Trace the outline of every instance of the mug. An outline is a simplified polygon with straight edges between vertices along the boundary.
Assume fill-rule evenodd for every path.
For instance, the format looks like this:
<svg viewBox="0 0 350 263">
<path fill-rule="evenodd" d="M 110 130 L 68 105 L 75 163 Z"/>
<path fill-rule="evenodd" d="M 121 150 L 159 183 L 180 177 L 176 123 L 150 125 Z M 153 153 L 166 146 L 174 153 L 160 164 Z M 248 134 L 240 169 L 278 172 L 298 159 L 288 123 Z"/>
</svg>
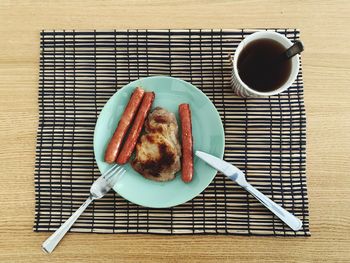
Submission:
<svg viewBox="0 0 350 263">
<path fill-rule="evenodd" d="M 243 82 L 239 76 L 237 64 L 239 56 L 244 47 L 253 41 L 260 39 L 271 39 L 280 43 L 287 49 L 293 44 L 287 37 L 274 31 L 258 31 L 246 37 L 238 46 L 234 54 L 232 63 L 233 67 L 232 78 L 232 87 L 234 91 L 238 96 L 245 97 L 265 97 L 275 95 L 280 93 L 286 90 L 290 87 L 297 77 L 299 70 L 300 57 L 298 54 L 291 58 L 290 57 L 292 65 L 291 70 L 289 77 L 285 83 L 281 86 L 271 91 L 263 92 L 255 90 L 250 87 Z"/>
</svg>

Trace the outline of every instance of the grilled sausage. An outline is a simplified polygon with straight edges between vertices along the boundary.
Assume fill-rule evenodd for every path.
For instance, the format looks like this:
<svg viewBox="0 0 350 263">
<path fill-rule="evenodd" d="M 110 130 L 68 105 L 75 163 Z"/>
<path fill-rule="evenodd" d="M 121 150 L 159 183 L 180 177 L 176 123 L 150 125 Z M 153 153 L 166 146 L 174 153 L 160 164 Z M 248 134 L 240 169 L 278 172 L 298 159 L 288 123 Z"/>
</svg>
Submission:
<svg viewBox="0 0 350 263">
<path fill-rule="evenodd" d="M 120 164 L 124 164 L 128 162 L 136 145 L 138 138 L 140 134 L 146 118 L 151 108 L 153 102 L 155 98 L 155 93 L 153 92 L 146 92 L 143 99 L 140 107 L 136 116 L 134 123 L 126 140 L 118 157 L 117 158 L 116 163 Z"/>
<path fill-rule="evenodd" d="M 191 116 L 191 112 L 189 104 L 180 104 L 179 107 L 179 111 L 182 133 L 182 180 L 185 182 L 189 182 L 192 180 L 193 176 L 193 144 L 192 129 Z"/>
<path fill-rule="evenodd" d="M 139 107 L 143 97 L 145 93 L 144 90 L 138 87 L 136 88 L 131 97 L 118 124 L 118 125 L 110 141 L 106 150 L 104 159 L 108 163 L 113 163 L 116 159 L 120 150 L 120 147 L 123 139 L 134 118 Z"/>
</svg>

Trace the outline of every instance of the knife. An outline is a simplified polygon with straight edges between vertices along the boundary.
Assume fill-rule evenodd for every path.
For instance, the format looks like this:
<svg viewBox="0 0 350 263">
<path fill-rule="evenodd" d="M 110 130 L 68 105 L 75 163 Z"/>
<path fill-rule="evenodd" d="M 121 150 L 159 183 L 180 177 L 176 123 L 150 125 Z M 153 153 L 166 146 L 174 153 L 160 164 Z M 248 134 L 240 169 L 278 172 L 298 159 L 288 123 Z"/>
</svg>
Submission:
<svg viewBox="0 0 350 263">
<path fill-rule="evenodd" d="M 258 190 L 248 183 L 243 172 L 238 168 L 233 165 L 214 156 L 204 152 L 200 151 L 195 151 L 196 156 L 211 166 L 225 175 L 230 179 L 235 182 L 240 186 L 247 191 L 263 204 L 267 208 L 278 217 L 293 230 L 296 231 L 300 230 L 302 226 L 301 220 L 299 219 L 266 196 Z"/>
</svg>

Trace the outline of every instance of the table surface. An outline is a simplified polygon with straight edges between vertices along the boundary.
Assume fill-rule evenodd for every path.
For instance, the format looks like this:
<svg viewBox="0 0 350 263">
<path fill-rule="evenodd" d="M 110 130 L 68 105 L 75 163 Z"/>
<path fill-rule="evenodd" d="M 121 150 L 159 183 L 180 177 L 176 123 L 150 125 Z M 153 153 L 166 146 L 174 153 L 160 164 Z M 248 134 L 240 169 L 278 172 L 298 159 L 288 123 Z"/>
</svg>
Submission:
<svg viewBox="0 0 350 263">
<path fill-rule="evenodd" d="M 260 1 L 256 0 L 236 1 L 194 1 L 190 0 L 166 1 L 155 0 L 131 1 L 98 1 L 94 0 L 42 1 L 0 0 L 0 114 L 1 118 L 0 129 L 1 152 L 0 157 L 0 236 L 0 262 L 108 262 L 112 261 L 125 262 L 241 262 L 245 261 L 258 262 L 314 262 L 318 261 L 343 262 L 350 260 L 350 208 L 349 203 L 350 183 L 349 166 L 350 148 L 350 98 L 348 90 L 350 86 L 350 54 L 349 49 L 350 1 Z M 265 27 L 295 27 L 300 29 L 305 48 L 303 63 L 307 120 L 307 174 L 310 204 L 311 237 L 290 238 L 233 236 L 173 236 L 139 235 L 68 234 L 53 254 L 46 256 L 39 247 L 49 233 L 34 233 L 32 229 L 34 218 L 34 168 L 36 133 L 38 120 L 39 31 L 43 29 L 111 29 L 144 28 L 152 29 L 167 28 L 261 28 Z"/>
</svg>

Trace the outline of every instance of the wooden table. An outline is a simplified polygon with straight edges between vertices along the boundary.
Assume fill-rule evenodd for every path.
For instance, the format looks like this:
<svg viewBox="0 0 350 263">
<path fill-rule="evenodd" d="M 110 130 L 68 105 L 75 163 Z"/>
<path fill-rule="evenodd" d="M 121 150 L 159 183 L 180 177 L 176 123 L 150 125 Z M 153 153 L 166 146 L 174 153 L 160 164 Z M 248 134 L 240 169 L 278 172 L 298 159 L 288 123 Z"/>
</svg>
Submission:
<svg viewBox="0 0 350 263">
<path fill-rule="evenodd" d="M 349 163 L 350 151 L 350 54 L 349 49 L 350 1 L 269 1 L 265 3 L 256 0 L 246 1 L 161 1 L 98 1 L 94 0 L 42 1 L 0 0 L 0 114 L 1 118 L 0 129 L 1 150 L 0 161 L 0 237 L 0 262 L 182 262 L 241 262 L 245 261 L 264 262 L 315 262 L 319 261 L 338 262 L 350 261 L 350 167 Z M 33 233 L 32 228 L 34 217 L 34 167 L 36 132 L 38 121 L 39 33 L 41 29 L 88 29 L 159 28 L 246 28 L 251 27 L 298 27 L 301 31 L 301 36 L 306 48 L 303 57 L 306 108 L 307 114 L 307 172 L 310 206 L 311 238 L 248 237 L 234 236 L 171 236 L 135 235 L 68 234 L 53 255 L 45 255 L 40 249 L 40 244 L 50 233 Z"/>
</svg>

